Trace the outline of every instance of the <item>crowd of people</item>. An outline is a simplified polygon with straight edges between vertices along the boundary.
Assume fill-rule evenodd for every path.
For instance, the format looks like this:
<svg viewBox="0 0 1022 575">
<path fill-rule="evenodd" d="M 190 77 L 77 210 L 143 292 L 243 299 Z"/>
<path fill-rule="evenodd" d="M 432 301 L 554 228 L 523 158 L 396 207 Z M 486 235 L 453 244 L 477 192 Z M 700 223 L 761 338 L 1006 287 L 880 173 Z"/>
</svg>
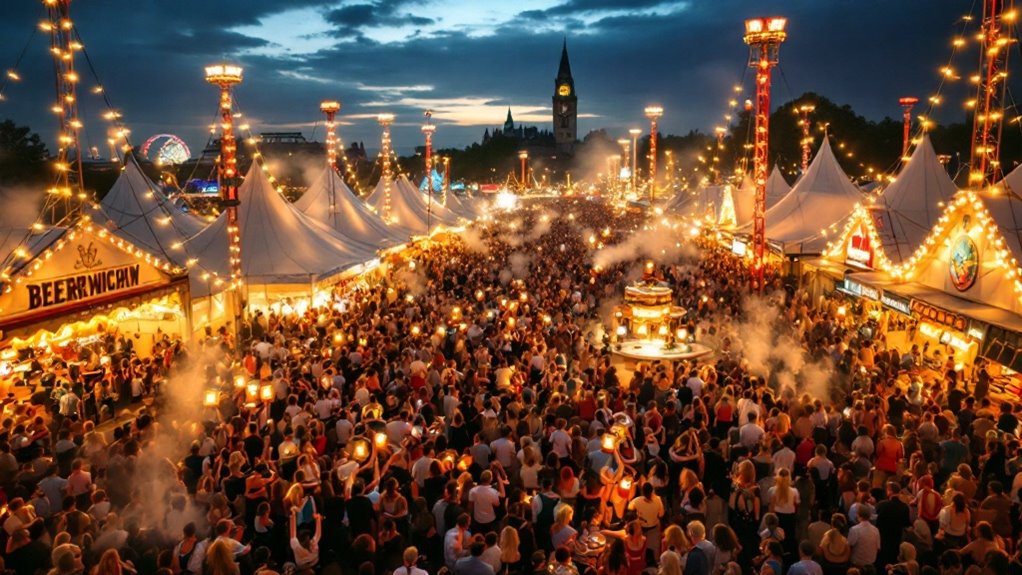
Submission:
<svg viewBox="0 0 1022 575">
<path fill-rule="evenodd" d="M 741 326 L 750 312 L 743 262 L 707 240 L 677 237 L 699 249 L 660 256 L 655 274 L 673 288 L 690 334 L 718 351 L 706 360 L 627 366 L 616 358 L 610 308 L 642 267 L 641 254 L 603 266 L 593 265 L 592 229 L 608 247 L 644 230 L 641 214 L 619 214 L 600 202 L 564 199 L 526 208 L 474 227 L 465 237 L 432 241 L 392 257 L 378 282 L 344 290 L 344 303 L 299 314 L 256 313 L 237 339 L 225 328 L 192 346 L 171 342 L 148 360 L 116 347 L 103 380 L 135 414 L 124 422 L 108 419 L 119 406 L 79 375 L 53 364 L 55 394 L 44 406 L 20 405 L 0 428 L 0 486 L 6 499 L 0 535 L 5 569 L 27 575 L 343 573 L 349 575 L 641 575 L 997 574 L 1022 572 L 1018 553 L 1020 472 L 1019 405 L 998 400 L 950 367 L 925 379 L 917 357 L 886 346 L 882 329 L 864 329 L 855 313 L 838 313 L 836 299 L 810 300 L 802 290 L 777 287 L 765 304 L 777 312 L 769 327 L 802 347 L 805 357 L 828 365 L 826 393 L 815 395 L 748 360 Z"/>
</svg>

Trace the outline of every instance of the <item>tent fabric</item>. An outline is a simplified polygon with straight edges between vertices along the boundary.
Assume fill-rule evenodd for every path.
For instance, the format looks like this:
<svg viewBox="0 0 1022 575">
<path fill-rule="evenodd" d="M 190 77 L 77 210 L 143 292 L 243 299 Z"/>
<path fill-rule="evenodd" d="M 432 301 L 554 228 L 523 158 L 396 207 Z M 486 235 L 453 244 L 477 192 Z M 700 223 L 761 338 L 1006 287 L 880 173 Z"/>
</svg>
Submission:
<svg viewBox="0 0 1022 575">
<path fill-rule="evenodd" d="M 422 208 L 420 209 L 430 211 L 430 219 L 435 220 L 447 226 L 457 226 L 461 218 L 438 202 L 435 197 L 432 200 L 431 205 L 427 206 L 429 198 L 420 192 L 403 173 L 395 181 L 402 189 L 405 197 L 413 197 L 418 201 Z"/>
<path fill-rule="evenodd" d="M 991 217 L 996 223 L 1013 258 L 1022 263 L 1022 166 L 1016 168 L 1003 178 L 1001 186 L 996 191 L 990 190 L 981 194 L 983 200 Z"/>
<path fill-rule="evenodd" d="M 391 186 L 390 211 L 388 224 L 412 231 L 416 235 L 427 235 L 427 222 L 431 232 L 439 225 L 452 225 L 451 221 L 456 222 L 457 218 L 439 204 L 435 202 L 427 209 L 425 198 L 419 198 L 420 194 L 410 183 L 402 185 L 400 177 L 392 181 Z M 380 179 L 373 192 L 367 197 L 366 202 L 373 210 L 387 221 L 389 215 L 384 213 L 384 205 L 386 197 L 384 180 Z"/>
<path fill-rule="evenodd" d="M 790 192 L 791 186 L 785 179 L 776 163 L 768 178 L 766 186 L 766 207 L 768 210 L 772 207 Z"/>
<path fill-rule="evenodd" d="M 326 281 L 355 266 L 375 258 L 373 252 L 357 246 L 306 216 L 275 190 L 258 163 L 254 163 L 239 190 L 240 203 L 238 214 L 241 248 L 241 264 L 243 279 L 248 285 L 273 284 L 307 284 Z M 226 281 L 230 275 L 226 212 L 185 244 L 187 252 L 199 260 L 199 266 L 215 273 L 217 278 Z M 197 268 L 190 273 L 192 295 L 203 296 L 215 291 Z"/>
<path fill-rule="evenodd" d="M 829 140 L 825 139 L 810 165 L 794 187 L 766 213 L 766 236 L 768 240 L 782 244 L 786 253 L 797 254 L 820 253 L 825 246 L 832 231 L 840 231 L 858 203 L 863 200 L 863 195 L 842 170 L 831 148 Z M 752 233 L 751 224 L 744 227 L 743 231 Z"/>
<path fill-rule="evenodd" d="M 460 198 L 458 195 L 452 192 L 448 192 L 446 196 L 446 208 L 455 214 L 465 219 L 472 220 L 476 219 L 480 214 L 475 206 L 469 203 L 470 200 Z"/>
<path fill-rule="evenodd" d="M 957 188 L 939 161 L 928 136 L 924 136 L 895 180 L 881 194 L 875 205 L 871 207 L 874 226 L 889 260 L 896 265 L 908 259 L 922 244 L 942 214 L 946 205 L 957 192 Z"/>
<path fill-rule="evenodd" d="M 398 245 L 405 242 L 411 234 L 389 226 L 359 199 L 333 168 L 326 166 L 321 174 L 295 203 L 295 207 L 305 215 L 311 218 L 359 244 L 371 245 L 377 249 Z"/>
<path fill-rule="evenodd" d="M 152 181 L 144 174 L 133 156 L 127 155 L 123 170 L 98 207 L 94 207 L 89 210 L 94 221 L 125 240 L 180 267 L 186 267 L 188 256 L 183 248 L 184 241 L 197 234 L 207 226 L 208 222 L 195 215 L 187 213 L 176 207 Z"/>
</svg>

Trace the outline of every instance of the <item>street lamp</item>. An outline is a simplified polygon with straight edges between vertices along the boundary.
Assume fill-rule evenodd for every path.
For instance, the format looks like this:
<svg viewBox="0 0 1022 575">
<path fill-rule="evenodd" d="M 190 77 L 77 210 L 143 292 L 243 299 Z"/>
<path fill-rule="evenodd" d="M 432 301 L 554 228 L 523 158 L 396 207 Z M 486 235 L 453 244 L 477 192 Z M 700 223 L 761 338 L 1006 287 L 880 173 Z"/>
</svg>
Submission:
<svg viewBox="0 0 1022 575">
<path fill-rule="evenodd" d="M 524 192 L 527 188 L 527 168 L 528 152 L 524 150 L 521 150 L 518 155 L 521 165 L 521 188 Z"/>
<path fill-rule="evenodd" d="M 657 158 L 656 154 L 657 132 L 657 121 L 663 114 L 663 107 L 654 105 L 646 107 L 644 111 L 646 116 L 650 121 L 649 179 L 649 192 L 650 204 L 653 203 L 654 197 L 656 174 L 656 167 Z"/>
<path fill-rule="evenodd" d="M 631 142 L 628 138 L 623 138 L 616 141 L 623 148 L 622 161 L 622 167 L 626 165 L 630 156 L 630 148 Z M 635 190 L 630 183 L 632 178 L 629 178 L 629 182 L 630 192 Z M 617 177 L 620 179 L 620 172 Z"/>
<path fill-rule="evenodd" d="M 642 134 L 642 130 L 637 128 L 633 128 L 628 131 L 632 138 L 631 181 L 631 187 L 634 193 L 637 191 L 637 148 L 638 150 L 637 142 L 638 136 Z"/>
</svg>

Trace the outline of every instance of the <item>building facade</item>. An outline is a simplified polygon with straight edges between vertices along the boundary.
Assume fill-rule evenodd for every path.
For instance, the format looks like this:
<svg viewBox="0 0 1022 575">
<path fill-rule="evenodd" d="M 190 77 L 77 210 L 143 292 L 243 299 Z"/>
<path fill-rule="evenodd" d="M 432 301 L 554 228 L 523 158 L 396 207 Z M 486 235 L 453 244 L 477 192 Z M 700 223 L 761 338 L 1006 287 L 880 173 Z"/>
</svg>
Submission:
<svg viewBox="0 0 1022 575">
<path fill-rule="evenodd" d="M 555 89 L 552 100 L 553 128 L 557 152 L 572 154 L 577 138 L 577 106 L 578 100 L 573 79 L 565 40 L 562 51 L 558 73 L 555 82 Z"/>
</svg>

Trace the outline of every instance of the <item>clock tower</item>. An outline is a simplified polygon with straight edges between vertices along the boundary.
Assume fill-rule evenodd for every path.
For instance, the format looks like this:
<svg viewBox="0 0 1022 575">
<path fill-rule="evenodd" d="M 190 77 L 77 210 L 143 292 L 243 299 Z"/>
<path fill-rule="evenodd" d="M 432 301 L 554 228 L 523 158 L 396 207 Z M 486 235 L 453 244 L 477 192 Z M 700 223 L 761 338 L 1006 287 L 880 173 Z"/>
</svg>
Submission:
<svg viewBox="0 0 1022 575">
<path fill-rule="evenodd" d="M 555 91 L 552 99 L 553 105 L 553 131 L 558 152 L 571 154 L 574 150 L 574 146 L 577 139 L 577 96 L 570 66 L 565 40 L 563 45 L 559 68 L 555 83 Z"/>
</svg>

